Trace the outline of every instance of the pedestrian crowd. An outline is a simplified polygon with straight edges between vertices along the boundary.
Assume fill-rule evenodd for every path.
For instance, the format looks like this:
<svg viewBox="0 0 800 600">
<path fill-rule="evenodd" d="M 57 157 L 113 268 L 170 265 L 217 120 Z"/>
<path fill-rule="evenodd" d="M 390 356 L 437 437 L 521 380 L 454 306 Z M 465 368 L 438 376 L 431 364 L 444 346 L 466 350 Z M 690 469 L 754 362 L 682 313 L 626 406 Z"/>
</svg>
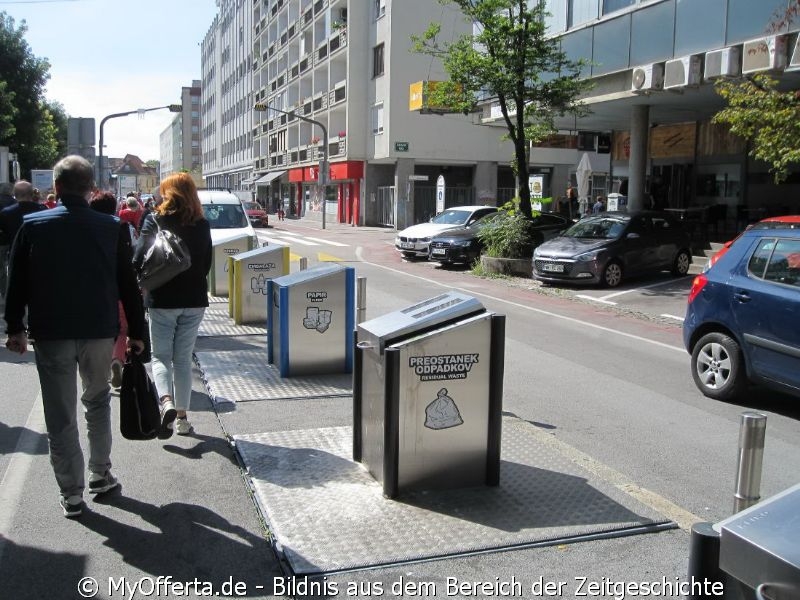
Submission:
<svg viewBox="0 0 800 600">
<path fill-rule="evenodd" d="M 5 296 L 6 348 L 23 355 L 32 343 L 41 391 L 52 468 L 59 491 L 59 503 L 66 517 L 79 517 L 85 508 L 86 464 L 79 440 L 77 403 L 80 396 L 88 439 L 88 493 L 102 495 L 119 486 L 111 470 L 111 388 L 122 385 L 123 364 L 134 355 L 152 357 L 152 372 L 159 403 L 159 440 L 174 434 L 189 435 L 194 431 L 187 414 L 191 394 L 192 354 L 199 327 L 208 304 L 206 276 L 211 266 L 212 247 L 209 223 L 205 219 L 193 179 L 186 173 L 173 174 L 160 182 L 158 202 L 130 193 L 123 201 L 94 187 L 92 164 L 79 156 L 68 156 L 54 165 L 54 190 L 44 198 L 28 181 L 17 181 L 14 186 L 0 185 L 0 292 Z M 155 289 L 141 290 L 136 277 L 162 229 L 178 236 L 190 253 L 190 267 Z"/>
</svg>

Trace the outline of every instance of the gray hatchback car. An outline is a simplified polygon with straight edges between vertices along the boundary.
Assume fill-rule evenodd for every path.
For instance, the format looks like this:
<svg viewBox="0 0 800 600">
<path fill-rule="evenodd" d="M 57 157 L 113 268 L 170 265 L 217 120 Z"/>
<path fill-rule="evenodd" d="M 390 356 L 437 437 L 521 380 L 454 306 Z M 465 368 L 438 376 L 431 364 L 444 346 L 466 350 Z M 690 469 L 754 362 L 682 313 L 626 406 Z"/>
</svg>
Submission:
<svg viewBox="0 0 800 600">
<path fill-rule="evenodd" d="M 692 259 L 690 238 L 680 224 L 666 213 L 655 211 L 640 211 L 630 213 L 612 212 L 602 213 L 582 219 L 557 237 L 543 243 L 534 250 L 532 274 L 536 279 L 550 283 L 602 284 L 608 287 L 617 287 L 625 277 L 666 270 L 670 270 L 676 276 L 687 275 Z"/>
</svg>

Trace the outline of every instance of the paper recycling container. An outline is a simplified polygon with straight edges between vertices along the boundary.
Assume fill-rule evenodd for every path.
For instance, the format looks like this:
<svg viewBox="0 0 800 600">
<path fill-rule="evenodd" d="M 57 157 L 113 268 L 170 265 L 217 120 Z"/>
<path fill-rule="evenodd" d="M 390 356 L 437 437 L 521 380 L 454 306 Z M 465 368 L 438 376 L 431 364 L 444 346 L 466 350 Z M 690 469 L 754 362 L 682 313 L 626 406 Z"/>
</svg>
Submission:
<svg viewBox="0 0 800 600">
<path fill-rule="evenodd" d="M 212 257 L 212 263 L 209 275 L 209 289 L 212 294 L 216 296 L 227 296 L 229 292 L 228 272 L 228 265 L 227 258 L 229 257 L 252 249 L 254 244 L 252 237 L 244 234 L 239 234 L 233 236 L 220 239 L 213 242 Z"/>
<path fill-rule="evenodd" d="M 268 280 L 268 295 L 270 302 L 268 313 L 268 362 L 277 366 L 282 377 L 313 374 L 352 373 L 353 343 L 355 320 L 355 269 L 337 264 L 324 264 L 289 275 Z"/>
<path fill-rule="evenodd" d="M 247 251 L 228 257 L 229 305 L 229 314 L 236 324 L 247 324 L 256 323 L 266 325 L 268 320 L 267 309 L 268 280 L 289 274 L 290 266 L 289 246 L 274 244 Z"/>
<path fill-rule="evenodd" d="M 488 311 L 475 298 L 456 292 L 449 292 L 358 325 L 353 376 L 354 423 L 353 459 L 364 464 L 376 480 L 382 483 L 384 496 L 392 499 L 405 490 L 422 489 L 448 489 L 499 484 L 501 422 L 504 357 L 505 317 Z"/>
</svg>

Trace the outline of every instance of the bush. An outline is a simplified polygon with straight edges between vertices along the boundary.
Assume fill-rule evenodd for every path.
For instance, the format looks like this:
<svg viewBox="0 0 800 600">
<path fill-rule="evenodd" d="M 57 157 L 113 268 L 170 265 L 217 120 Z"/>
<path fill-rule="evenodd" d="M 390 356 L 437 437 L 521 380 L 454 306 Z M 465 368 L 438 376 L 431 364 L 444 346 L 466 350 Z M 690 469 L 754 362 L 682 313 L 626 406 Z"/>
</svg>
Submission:
<svg viewBox="0 0 800 600">
<path fill-rule="evenodd" d="M 484 246 L 484 254 L 491 257 L 519 259 L 530 258 L 532 251 L 532 245 L 530 228 L 531 223 L 516 207 L 515 202 L 511 201 L 500 208 L 501 215 L 490 222 L 479 231 L 478 236 Z"/>
</svg>

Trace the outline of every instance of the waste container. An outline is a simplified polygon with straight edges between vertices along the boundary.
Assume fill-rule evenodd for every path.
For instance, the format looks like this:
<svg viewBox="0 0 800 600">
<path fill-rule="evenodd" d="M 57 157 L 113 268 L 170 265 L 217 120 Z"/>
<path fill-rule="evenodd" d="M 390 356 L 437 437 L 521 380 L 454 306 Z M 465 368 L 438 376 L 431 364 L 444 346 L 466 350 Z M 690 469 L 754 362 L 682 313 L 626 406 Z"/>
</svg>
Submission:
<svg viewBox="0 0 800 600">
<path fill-rule="evenodd" d="M 268 312 L 268 363 L 277 365 L 281 377 L 311 374 L 352 373 L 353 343 L 355 320 L 355 269 L 337 264 L 324 264 L 289 275 L 268 280 L 268 296 L 271 300 Z"/>
<path fill-rule="evenodd" d="M 274 244 L 233 255 L 228 258 L 229 314 L 236 324 L 248 324 L 257 323 L 266 325 L 268 320 L 267 309 L 268 280 L 289 274 L 290 259 L 289 246 Z"/>
<path fill-rule="evenodd" d="M 714 527 L 720 531 L 719 560 L 720 569 L 749 589 L 750 593 L 741 595 L 748 598 L 757 588 L 763 597 L 773 600 L 795 600 L 800 597 L 800 519 L 800 483 L 722 521 Z"/>
<path fill-rule="evenodd" d="M 227 296 L 229 292 L 228 269 L 228 265 L 227 258 L 229 257 L 252 249 L 254 244 L 253 238 L 245 234 L 239 234 L 234 236 L 218 239 L 213 242 L 212 259 L 212 263 L 209 275 L 209 289 L 214 296 Z"/>
<path fill-rule="evenodd" d="M 384 496 L 392 499 L 405 490 L 420 489 L 447 489 L 499 484 L 501 421 L 504 357 L 505 317 L 488 311 L 475 298 L 456 292 L 449 292 L 358 325 L 353 378 L 353 459 L 363 463 L 376 480 L 382 483 Z"/>
<path fill-rule="evenodd" d="M 609 193 L 607 199 L 607 205 L 606 210 L 610 212 L 619 211 L 627 211 L 627 197 L 621 194 L 617 193 Z"/>
</svg>

